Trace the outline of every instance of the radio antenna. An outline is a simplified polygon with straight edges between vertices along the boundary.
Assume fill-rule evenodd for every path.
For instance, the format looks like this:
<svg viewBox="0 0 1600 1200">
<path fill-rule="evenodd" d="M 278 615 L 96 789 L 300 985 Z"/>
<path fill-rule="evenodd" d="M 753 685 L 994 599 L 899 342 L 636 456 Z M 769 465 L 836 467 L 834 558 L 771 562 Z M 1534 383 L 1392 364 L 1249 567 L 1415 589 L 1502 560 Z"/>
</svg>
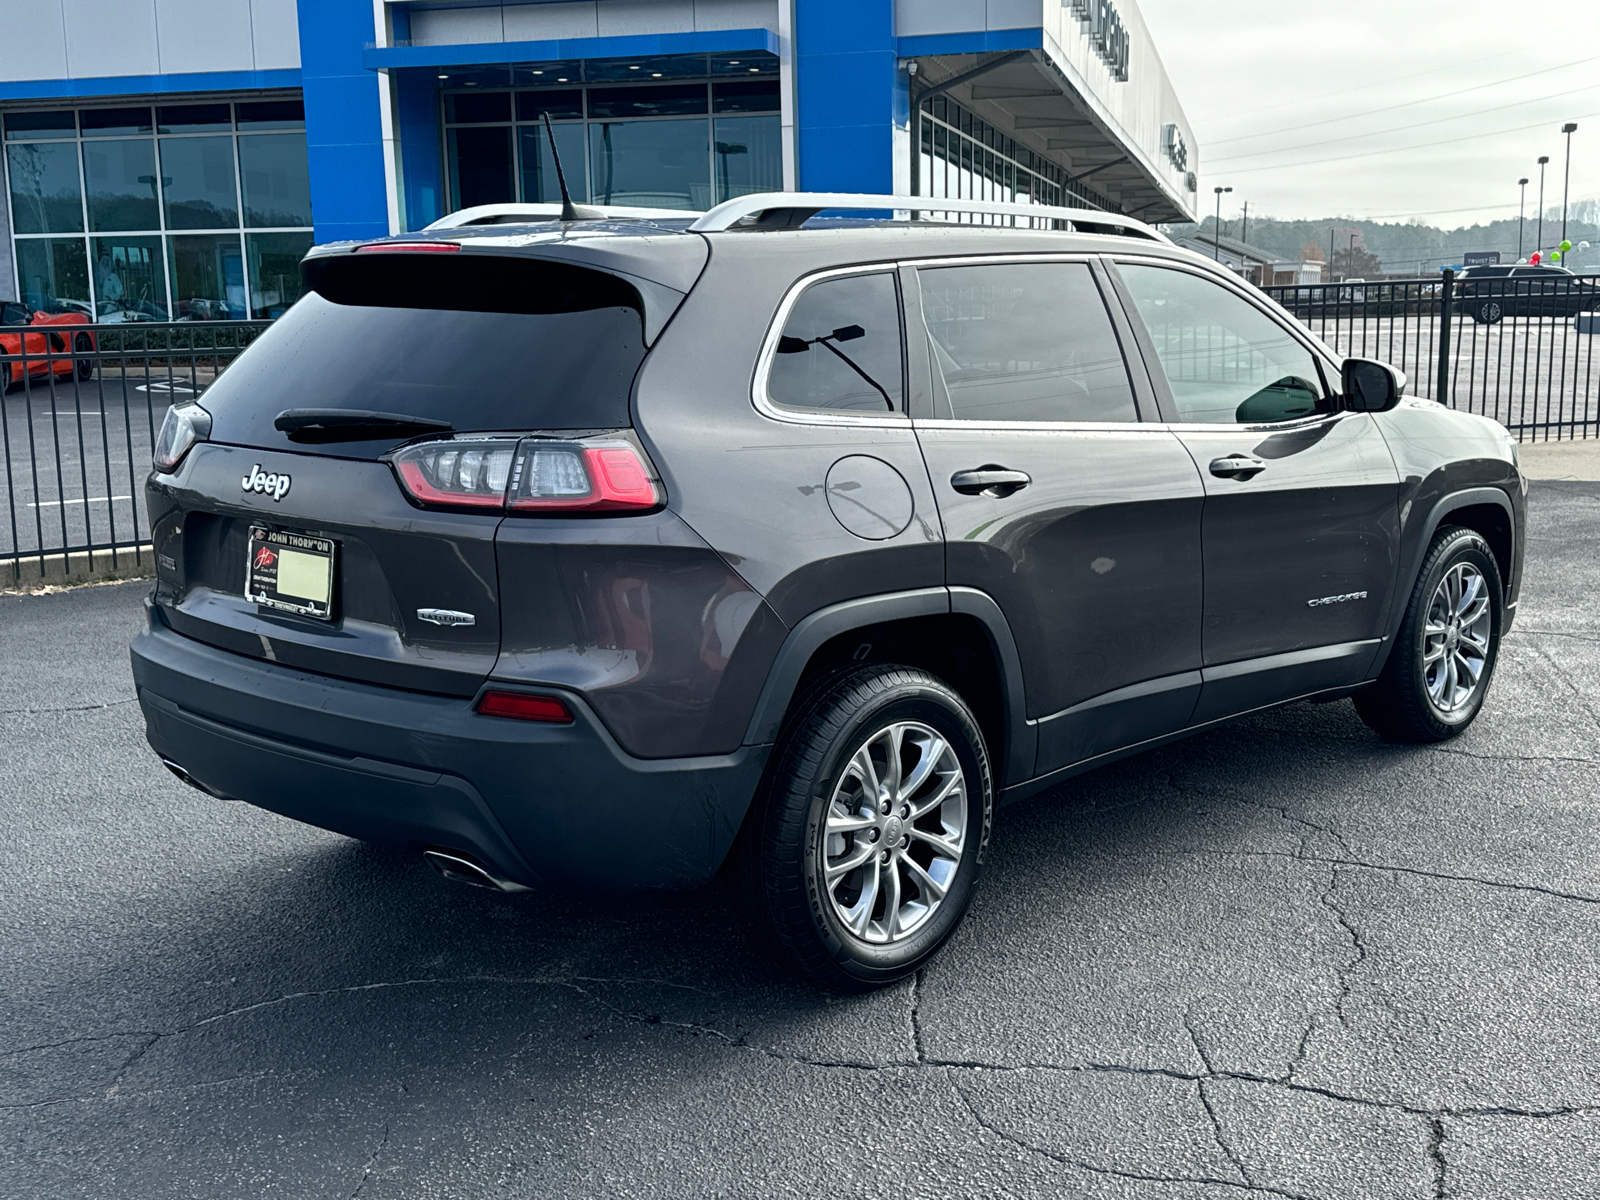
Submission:
<svg viewBox="0 0 1600 1200">
<path fill-rule="evenodd" d="M 542 115 L 545 128 L 548 138 L 562 200 L 562 210 L 560 219 L 564 222 L 574 222 L 580 219 L 572 201 L 565 178 L 557 147 L 549 112 L 545 111 Z"/>
</svg>

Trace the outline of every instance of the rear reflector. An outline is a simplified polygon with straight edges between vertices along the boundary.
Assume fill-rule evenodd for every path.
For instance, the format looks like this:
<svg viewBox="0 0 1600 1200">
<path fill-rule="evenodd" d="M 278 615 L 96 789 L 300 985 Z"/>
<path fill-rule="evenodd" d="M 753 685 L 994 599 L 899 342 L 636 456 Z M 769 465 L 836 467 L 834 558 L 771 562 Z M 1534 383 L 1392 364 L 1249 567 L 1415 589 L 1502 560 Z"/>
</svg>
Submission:
<svg viewBox="0 0 1600 1200">
<path fill-rule="evenodd" d="M 457 242 L 422 242 L 400 243 L 380 242 L 358 246 L 356 252 L 395 252 L 418 253 L 456 252 L 462 248 Z"/>
<path fill-rule="evenodd" d="M 500 691 L 485 691 L 476 706 L 479 714 L 550 723 L 573 723 L 574 717 L 563 701 L 553 696 Z"/>
</svg>

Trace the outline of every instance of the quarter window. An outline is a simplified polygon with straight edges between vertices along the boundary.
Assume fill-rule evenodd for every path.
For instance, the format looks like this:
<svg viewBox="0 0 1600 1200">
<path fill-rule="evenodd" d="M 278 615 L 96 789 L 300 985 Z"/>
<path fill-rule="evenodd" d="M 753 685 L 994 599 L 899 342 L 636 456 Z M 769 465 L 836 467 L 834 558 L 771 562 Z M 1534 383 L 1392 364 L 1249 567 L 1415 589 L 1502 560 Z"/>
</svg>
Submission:
<svg viewBox="0 0 1600 1200">
<path fill-rule="evenodd" d="M 1303 344 L 1268 315 L 1222 285 L 1184 271 L 1140 265 L 1120 265 L 1120 271 L 1149 332 L 1176 405 L 1178 421 L 1193 423 L 1251 424 L 1297 419 L 1331 410 L 1317 360 Z"/>
<path fill-rule="evenodd" d="M 1102 298 L 1089 267 L 1082 263 L 1016 263 L 925 269 L 919 272 L 923 314 L 927 329 L 936 418 L 979 421 L 1128 422 L 1139 419 L 1123 356 Z"/>
<path fill-rule="evenodd" d="M 768 396 L 774 404 L 789 408 L 885 414 L 901 412 L 903 388 L 902 342 L 898 290 L 894 274 L 882 272 L 831 279 L 812 285 L 800 296 L 785 322 L 768 375 Z"/>
</svg>

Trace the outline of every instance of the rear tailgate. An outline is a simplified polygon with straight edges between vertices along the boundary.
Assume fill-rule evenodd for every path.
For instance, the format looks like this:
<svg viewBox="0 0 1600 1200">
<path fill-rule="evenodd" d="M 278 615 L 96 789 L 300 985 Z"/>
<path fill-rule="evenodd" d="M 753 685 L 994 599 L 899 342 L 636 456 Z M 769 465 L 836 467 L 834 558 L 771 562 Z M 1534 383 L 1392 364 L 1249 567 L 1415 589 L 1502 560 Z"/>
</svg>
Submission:
<svg viewBox="0 0 1600 1200">
<path fill-rule="evenodd" d="M 308 293 L 227 370 L 198 401 L 210 416 L 210 433 L 169 472 L 151 475 L 149 493 L 158 564 L 157 602 L 176 631 L 226 649 L 331 675 L 430 692 L 471 696 L 495 664 L 501 628 L 494 542 L 517 434 L 628 429 L 630 386 L 644 355 L 642 303 L 636 287 L 611 273 L 542 258 L 449 250 L 424 253 L 353 253 L 307 260 Z M 444 439 L 462 450 L 430 458 L 427 489 L 403 483 L 390 457 L 401 447 Z M 327 601 L 301 604 L 274 580 L 305 580 L 307 567 L 327 578 L 332 555 Z"/>
</svg>

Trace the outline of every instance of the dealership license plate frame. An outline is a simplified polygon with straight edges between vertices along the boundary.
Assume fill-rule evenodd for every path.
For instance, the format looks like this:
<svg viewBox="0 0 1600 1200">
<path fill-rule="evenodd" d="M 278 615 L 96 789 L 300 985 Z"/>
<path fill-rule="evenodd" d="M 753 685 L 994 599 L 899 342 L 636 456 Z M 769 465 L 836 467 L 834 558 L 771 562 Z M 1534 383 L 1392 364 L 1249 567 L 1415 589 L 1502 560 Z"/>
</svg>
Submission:
<svg viewBox="0 0 1600 1200">
<path fill-rule="evenodd" d="M 249 531 L 246 565 L 245 598 L 263 607 L 321 621 L 334 620 L 337 585 L 338 543 L 333 539 L 262 525 L 253 525 Z M 297 591 L 279 591 L 279 585 L 286 551 L 298 579 L 303 580 L 308 564 L 302 560 L 326 563 L 325 584 L 321 595 L 302 595 Z M 262 557 L 262 551 L 269 552 L 270 558 Z"/>
</svg>

